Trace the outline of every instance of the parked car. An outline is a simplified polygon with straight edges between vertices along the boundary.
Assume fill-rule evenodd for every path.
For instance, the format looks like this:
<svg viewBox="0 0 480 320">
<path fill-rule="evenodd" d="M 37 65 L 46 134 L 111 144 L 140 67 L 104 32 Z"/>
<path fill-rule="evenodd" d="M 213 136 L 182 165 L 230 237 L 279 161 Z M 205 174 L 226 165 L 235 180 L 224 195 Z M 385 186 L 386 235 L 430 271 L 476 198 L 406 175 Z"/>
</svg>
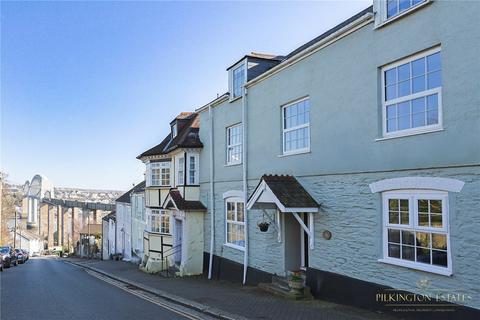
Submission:
<svg viewBox="0 0 480 320">
<path fill-rule="evenodd" d="M 23 251 L 26 258 L 25 262 L 26 261 L 30 260 L 29 259 L 29 255 L 30 256 L 28 251 L 23 249 L 20 249 Z"/>
<path fill-rule="evenodd" d="M 18 249 L 14 249 L 15 252 L 17 256 L 17 260 L 19 264 L 24 264 L 26 261 L 26 257 L 23 251 L 23 250 L 16 248 Z"/>
<path fill-rule="evenodd" d="M 17 255 L 15 251 L 12 247 L 8 246 L 3 246 L 5 247 L 0 247 L 0 253 L 2 256 L 3 263 L 6 268 L 8 268 L 13 265 L 13 266 L 17 266 L 18 264 Z"/>
<path fill-rule="evenodd" d="M 4 263 L 3 260 L 1 253 L 0 256 L 0 272 L 4 271 L 3 270 Z"/>
</svg>

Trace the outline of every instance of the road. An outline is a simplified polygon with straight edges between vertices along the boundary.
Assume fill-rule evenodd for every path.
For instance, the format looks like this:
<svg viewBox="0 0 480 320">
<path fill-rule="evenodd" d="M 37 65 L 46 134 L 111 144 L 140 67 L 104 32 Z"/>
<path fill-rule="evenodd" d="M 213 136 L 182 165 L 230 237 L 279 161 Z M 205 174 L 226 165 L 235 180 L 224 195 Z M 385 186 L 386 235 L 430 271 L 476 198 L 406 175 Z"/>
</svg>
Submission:
<svg viewBox="0 0 480 320">
<path fill-rule="evenodd" d="M 63 320 L 67 319 L 76 320 L 101 319 L 99 320 L 146 319 L 195 319 L 180 314 L 124 290 L 90 275 L 82 269 L 54 258 L 32 258 L 25 264 L 7 269 L 0 273 L 0 298 L 1 302 L 0 319 L 37 320 Z"/>
</svg>

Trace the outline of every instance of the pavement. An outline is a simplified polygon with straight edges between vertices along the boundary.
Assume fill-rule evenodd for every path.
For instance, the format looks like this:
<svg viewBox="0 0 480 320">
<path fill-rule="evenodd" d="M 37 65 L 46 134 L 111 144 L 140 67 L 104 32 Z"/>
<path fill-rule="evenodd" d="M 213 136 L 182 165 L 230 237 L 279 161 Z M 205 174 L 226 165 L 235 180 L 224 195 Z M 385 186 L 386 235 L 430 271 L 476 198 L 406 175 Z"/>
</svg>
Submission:
<svg viewBox="0 0 480 320">
<path fill-rule="evenodd" d="M 306 320 L 312 319 L 319 320 L 341 320 L 345 319 L 362 320 L 371 320 L 396 319 L 388 315 L 375 313 L 365 310 L 319 300 L 301 301 L 293 301 L 268 294 L 253 286 L 244 286 L 225 281 L 209 280 L 202 277 L 167 278 L 142 272 L 136 265 L 126 262 L 109 260 L 105 261 L 68 258 L 63 260 L 100 273 L 112 279 L 118 280 L 179 304 L 203 312 L 207 315 L 222 319 L 265 319 L 280 320 L 284 319 L 293 320 L 297 319 Z"/>
<path fill-rule="evenodd" d="M 203 319 L 203 317 L 191 317 L 184 313 L 178 313 L 167 305 L 161 306 L 158 301 L 130 293 L 104 281 L 100 281 L 87 273 L 82 268 L 66 263 L 60 259 L 39 257 L 41 258 L 32 258 L 24 264 L 6 269 L 0 273 L 0 319 L 37 320 L 83 320 L 88 319 L 111 320 L 150 319 Z"/>
</svg>

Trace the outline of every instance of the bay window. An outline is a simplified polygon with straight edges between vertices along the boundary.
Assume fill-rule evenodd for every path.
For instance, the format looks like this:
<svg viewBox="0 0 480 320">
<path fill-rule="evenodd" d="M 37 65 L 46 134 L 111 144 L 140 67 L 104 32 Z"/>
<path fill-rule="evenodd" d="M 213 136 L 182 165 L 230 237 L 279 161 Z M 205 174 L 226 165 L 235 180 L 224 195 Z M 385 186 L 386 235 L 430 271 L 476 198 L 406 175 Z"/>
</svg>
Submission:
<svg viewBox="0 0 480 320">
<path fill-rule="evenodd" d="M 170 234 L 170 216 L 167 210 L 151 209 L 150 212 L 150 230 L 151 232 L 160 233 Z"/>
<path fill-rule="evenodd" d="M 190 185 L 194 185 L 198 184 L 198 163 L 199 159 L 198 155 L 189 155 L 188 158 L 188 182 Z"/>
<path fill-rule="evenodd" d="M 149 173 L 148 178 L 148 186 L 170 186 L 170 161 L 165 161 L 163 162 L 153 162 L 148 164 L 148 169 Z"/>
<path fill-rule="evenodd" d="M 177 159 L 177 185 L 184 185 L 185 180 L 184 182 L 185 164 L 185 158 L 183 157 Z"/>
</svg>

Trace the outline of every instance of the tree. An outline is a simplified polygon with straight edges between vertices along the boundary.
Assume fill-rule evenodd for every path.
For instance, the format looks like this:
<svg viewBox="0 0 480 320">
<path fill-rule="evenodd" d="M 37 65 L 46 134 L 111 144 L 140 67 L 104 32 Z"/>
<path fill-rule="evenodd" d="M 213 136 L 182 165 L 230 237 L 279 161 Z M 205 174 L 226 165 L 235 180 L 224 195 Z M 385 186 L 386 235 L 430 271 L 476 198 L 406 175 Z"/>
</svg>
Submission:
<svg viewBox="0 0 480 320">
<path fill-rule="evenodd" d="M 0 180 L 1 178 L 0 189 L 1 194 L 0 203 L 0 245 L 13 245 L 13 238 L 11 235 L 11 231 L 8 227 L 8 222 L 15 218 L 15 207 L 20 205 L 22 197 L 22 195 L 12 191 L 12 189 L 7 181 L 9 175 L 4 172 L 0 172 Z"/>
</svg>

